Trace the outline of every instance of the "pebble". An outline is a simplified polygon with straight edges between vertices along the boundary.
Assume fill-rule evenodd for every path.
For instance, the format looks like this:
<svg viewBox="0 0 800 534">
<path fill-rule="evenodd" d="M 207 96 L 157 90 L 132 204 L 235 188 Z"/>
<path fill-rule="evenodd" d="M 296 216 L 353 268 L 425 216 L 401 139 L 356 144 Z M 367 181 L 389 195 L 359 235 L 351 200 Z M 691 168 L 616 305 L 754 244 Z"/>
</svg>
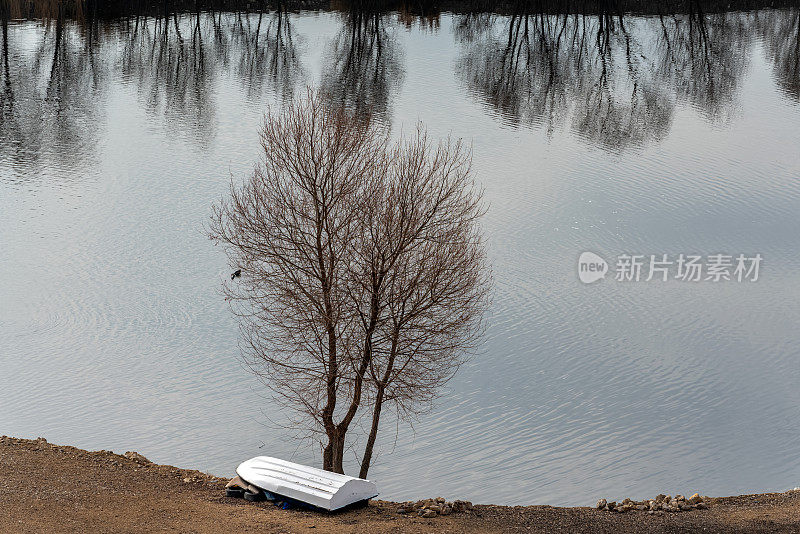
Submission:
<svg viewBox="0 0 800 534">
<path fill-rule="evenodd" d="M 700 496 L 699 493 L 695 493 L 691 497 L 687 498 L 680 494 L 676 494 L 674 498 L 671 495 L 659 494 L 653 499 L 646 499 L 641 501 L 637 501 L 627 498 L 618 503 L 615 501 L 608 501 L 602 498 L 597 501 L 596 508 L 600 510 L 619 513 L 625 513 L 632 510 L 644 512 L 646 511 L 651 515 L 661 514 L 664 512 L 675 512 L 695 510 L 703 510 L 708 508 L 708 497 Z"/>
<path fill-rule="evenodd" d="M 409 501 L 400 504 L 395 512 L 402 515 L 416 513 L 417 516 L 425 518 L 432 518 L 440 515 L 445 516 L 455 512 L 466 512 L 473 509 L 472 503 L 468 501 L 458 500 L 448 502 L 444 497 L 435 497 L 437 498 L 421 500 L 414 502 Z"/>
<path fill-rule="evenodd" d="M 127 458 L 143 464 L 148 464 L 152 463 L 145 457 L 141 454 L 135 451 L 126 451 L 123 456 Z"/>
</svg>

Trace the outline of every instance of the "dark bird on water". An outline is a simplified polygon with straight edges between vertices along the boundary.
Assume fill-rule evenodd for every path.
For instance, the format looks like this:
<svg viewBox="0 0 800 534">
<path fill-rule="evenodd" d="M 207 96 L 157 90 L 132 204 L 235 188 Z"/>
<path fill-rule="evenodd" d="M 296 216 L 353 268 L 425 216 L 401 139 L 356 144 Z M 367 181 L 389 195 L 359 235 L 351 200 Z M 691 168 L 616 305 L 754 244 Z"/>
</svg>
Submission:
<svg viewBox="0 0 800 534">
<path fill-rule="evenodd" d="M 241 276 L 241 269 L 239 269 L 237 270 L 231 274 L 231 280 L 233 280 L 233 279 Z"/>
</svg>

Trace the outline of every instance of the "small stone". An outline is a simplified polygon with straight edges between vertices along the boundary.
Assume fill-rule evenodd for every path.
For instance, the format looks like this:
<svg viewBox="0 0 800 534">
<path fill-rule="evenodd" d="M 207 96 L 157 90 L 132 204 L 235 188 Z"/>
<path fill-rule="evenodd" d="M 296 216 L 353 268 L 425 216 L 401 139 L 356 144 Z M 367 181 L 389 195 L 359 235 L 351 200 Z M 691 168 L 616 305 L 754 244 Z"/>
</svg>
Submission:
<svg viewBox="0 0 800 534">
<path fill-rule="evenodd" d="M 402 506 L 398 508 L 396 512 L 398 514 L 407 514 L 411 511 L 407 508 Z"/>
<path fill-rule="evenodd" d="M 437 516 L 438 514 L 434 510 L 428 509 L 422 509 L 424 510 L 420 510 L 419 514 L 417 514 L 421 517 L 426 518 L 432 518 Z"/>
<path fill-rule="evenodd" d="M 695 493 L 687 500 L 692 504 L 696 504 L 702 501 L 702 497 L 698 494 L 700 493 Z"/>
<path fill-rule="evenodd" d="M 452 508 L 446 504 L 445 504 L 442 509 L 440 513 L 442 516 L 450 515 L 452 511 Z"/>
<path fill-rule="evenodd" d="M 609 510 L 611 510 L 615 509 L 617 505 L 616 501 L 612 501 L 607 504 Z"/>
<path fill-rule="evenodd" d="M 432 504 L 427 507 L 428 510 L 432 510 L 436 512 L 437 514 L 440 513 L 442 508 L 441 505 L 437 504 Z"/>
<path fill-rule="evenodd" d="M 659 509 L 660 505 L 660 503 L 655 500 L 650 500 L 648 504 L 648 506 L 649 510 L 654 511 Z"/>
<path fill-rule="evenodd" d="M 442 504 L 446 502 L 445 498 L 441 497 L 436 497 L 435 501 L 440 504 Z"/>
<path fill-rule="evenodd" d="M 184 478 L 183 481 L 185 483 L 190 483 L 191 481 L 191 479 L 187 477 L 188 478 Z"/>
<path fill-rule="evenodd" d="M 458 500 L 454 500 L 452 504 L 452 508 L 454 512 L 458 512 L 471 511 L 473 507 L 472 503 L 469 501 Z"/>
<path fill-rule="evenodd" d="M 623 498 L 622 504 L 625 505 L 630 504 L 632 502 L 630 498 L 625 498 L 624 500 Z"/>
<path fill-rule="evenodd" d="M 147 464 L 152 463 L 145 457 L 139 453 L 135 451 L 128 451 L 123 454 L 127 458 L 135 461 L 139 463 Z"/>
<path fill-rule="evenodd" d="M 700 502 L 694 505 L 695 508 L 700 510 L 704 510 L 708 508 L 708 506 L 707 504 L 703 502 Z"/>
<path fill-rule="evenodd" d="M 679 506 L 680 510 L 683 511 L 687 511 L 692 510 L 692 505 L 684 502 L 681 502 Z"/>
<path fill-rule="evenodd" d="M 635 509 L 639 511 L 643 511 L 648 510 L 648 506 L 643 504 L 640 504 L 635 506 Z"/>
<path fill-rule="evenodd" d="M 597 503 L 596 508 L 600 510 L 601 510 L 606 507 L 607 503 L 607 500 L 603 498 L 597 501 Z"/>
<path fill-rule="evenodd" d="M 685 501 L 686 499 L 683 495 L 679 494 L 677 496 L 676 494 L 675 500 L 681 502 L 681 501 Z"/>
</svg>

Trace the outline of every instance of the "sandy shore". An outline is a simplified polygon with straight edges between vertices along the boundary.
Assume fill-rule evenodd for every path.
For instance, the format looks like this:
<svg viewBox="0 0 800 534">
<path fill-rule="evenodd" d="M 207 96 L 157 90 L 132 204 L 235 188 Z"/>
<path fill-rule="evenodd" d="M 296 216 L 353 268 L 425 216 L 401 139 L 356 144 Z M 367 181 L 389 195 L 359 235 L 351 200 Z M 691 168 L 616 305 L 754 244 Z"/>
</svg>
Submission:
<svg viewBox="0 0 800 534">
<path fill-rule="evenodd" d="M 380 533 L 454 532 L 592 532 L 800 532 L 800 491 L 718 498 L 712 499 L 710 509 L 657 515 L 638 512 L 615 514 L 584 507 L 514 506 L 476 505 L 474 510 L 431 519 L 396 514 L 397 503 L 375 500 L 362 509 L 333 514 L 278 509 L 269 503 L 252 503 L 223 496 L 225 480 L 196 471 L 155 464 L 106 451 L 91 452 L 67 446 L 59 446 L 42 441 L 2 437 L 0 441 L 0 532 L 155 532 L 160 531 L 207 532 L 331 533 L 358 532 Z"/>
</svg>

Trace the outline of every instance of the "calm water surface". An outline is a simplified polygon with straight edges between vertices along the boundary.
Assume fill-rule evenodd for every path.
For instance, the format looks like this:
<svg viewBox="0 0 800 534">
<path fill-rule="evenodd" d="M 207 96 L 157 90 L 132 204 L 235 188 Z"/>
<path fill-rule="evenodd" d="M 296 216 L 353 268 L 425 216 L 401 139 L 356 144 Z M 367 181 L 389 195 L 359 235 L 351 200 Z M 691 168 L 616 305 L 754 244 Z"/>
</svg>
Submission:
<svg viewBox="0 0 800 534">
<path fill-rule="evenodd" d="M 203 236 L 211 203 L 225 194 L 230 176 L 244 176 L 258 156 L 257 130 L 264 111 L 307 85 L 322 86 L 348 107 L 370 106 L 397 133 L 422 119 L 435 136 L 450 134 L 473 142 L 475 168 L 492 206 L 484 221 L 497 285 L 483 352 L 459 373 L 435 409 L 410 429 L 386 423 L 372 476 L 388 499 L 441 495 L 501 503 L 589 504 L 598 497 L 647 496 L 661 491 L 721 495 L 800 486 L 800 267 L 800 58 L 797 9 L 654 17 L 551 16 L 443 15 L 425 20 L 395 13 L 361 18 L 330 12 L 180 15 L 168 25 L 145 17 L 94 24 L 11 21 L 0 87 L 0 433 L 117 451 L 138 450 L 150 459 L 229 475 L 240 461 L 259 453 L 319 463 L 313 447 L 289 440 L 262 387 L 238 364 L 237 327 L 217 289 L 228 272 L 223 254 Z M 612 278 L 585 286 L 576 277 L 577 256 L 586 249 L 613 261 L 618 254 L 763 254 L 757 283 L 617 282 Z"/>
</svg>

